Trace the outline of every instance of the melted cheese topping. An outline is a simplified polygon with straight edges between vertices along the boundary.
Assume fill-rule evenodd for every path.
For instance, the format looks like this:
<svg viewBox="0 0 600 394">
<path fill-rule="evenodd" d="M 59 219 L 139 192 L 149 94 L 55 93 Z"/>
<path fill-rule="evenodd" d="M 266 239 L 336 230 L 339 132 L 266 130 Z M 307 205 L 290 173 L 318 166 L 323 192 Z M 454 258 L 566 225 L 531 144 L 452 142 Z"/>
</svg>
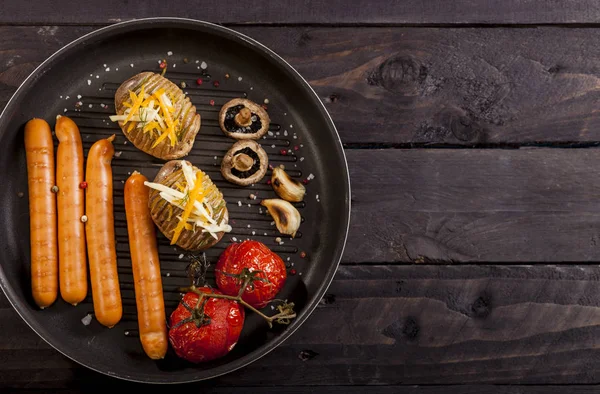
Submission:
<svg viewBox="0 0 600 394">
<path fill-rule="evenodd" d="M 145 92 L 145 87 L 143 84 L 138 95 L 133 91 L 129 91 L 130 100 L 123 104 L 126 108 L 122 115 L 114 115 L 110 116 L 111 121 L 116 122 L 121 121 L 127 132 L 131 132 L 135 128 L 141 129 L 145 133 L 149 133 L 155 140 L 151 148 L 153 148 L 168 138 L 171 147 L 175 146 L 178 139 L 176 131 L 180 125 L 179 119 L 174 119 L 176 109 L 168 95 L 163 88 L 157 90 L 150 94 Z"/>
<path fill-rule="evenodd" d="M 185 180 L 185 185 L 175 184 L 175 188 L 171 188 L 159 183 L 149 182 L 145 181 L 145 185 L 160 192 L 159 196 L 171 204 L 183 210 L 182 214 L 177 216 L 178 224 L 173 231 L 173 236 L 171 240 L 171 245 L 176 243 L 183 229 L 195 231 L 200 227 L 202 232 L 207 232 L 216 239 L 218 239 L 217 233 L 222 232 L 230 232 L 233 228 L 223 220 L 219 224 L 212 216 L 214 212 L 212 206 L 208 203 L 207 198 L 217 187 L 213 184 L 204 190 L 202 181 L 206 174 L 200 170 L 194 168 L 184 160 L 181 160 L 182 170 Z"/>
</svg>

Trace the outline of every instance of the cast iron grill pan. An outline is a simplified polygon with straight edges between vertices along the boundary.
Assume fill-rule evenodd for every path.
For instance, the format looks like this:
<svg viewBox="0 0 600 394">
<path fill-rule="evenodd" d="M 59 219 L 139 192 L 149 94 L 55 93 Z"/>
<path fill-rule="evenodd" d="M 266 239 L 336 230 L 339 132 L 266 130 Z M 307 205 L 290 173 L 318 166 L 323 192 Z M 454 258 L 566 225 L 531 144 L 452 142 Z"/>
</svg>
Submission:
<svg viewBox="0 0 600 394">
<path fill-rule="evenodd" d="M 263 356 L 283 341 L 305 320 L 324 294 L 341 258 L 349 221 L 349 181 L 344 154 L 336 131 L 321 102 L 305 81 L 287 64 L 263 46 L 233 31 L 204 22 L 170 18 L 126 22 L 101 29 L 68 45 L 45 62 L 28 78 L 8 104 L 0 119 L 1 145 L 4 150 L 0 163 L 4 172 L 1 189 L 3 225 L 0 243 L 2 254 L 1 285 L 9 300 L 31 328 L 58 350 L 79 363 L 99 372 L 127 380 L 158 383 L 176 383 L 202 380 L 231 372 Z M 214 362 L 196 365 L 180 360 L 170 350 L 165 360 L 153 361 L 144 354 L 138 337 L 135 299 L 123 198 L 124 182 L 135 169 L 152 180 L 164 162 L 140 151 L 127 141 L 117 124 L 110 122 L 108 116 L 115 113 L 114 93 L 122 81 L 141 71 L 161 71 L 157 63 L 166 58 L 168 66 L 165 76 L 177 84 L 186 83 L 184 90 L 202 115 L 202 123 L 194 147 L 186 159 L 206 172 L 224 194 L 233 228 L 217 245 L 197 255 L 210 263 L 205 281 L 214 286 L 214 266 L 220 253 L 232 242 L 253 239 L 263 242 L 282 257 L 288 268 L 288 282 L 278 297 L 294 302 L 299 315 L 291 325 L 269 328 L 261 318 L 249 311 L 239 343 L 229 355 Z M 43 117 L 53 126 L 57 114 L 70 116 L 78 125 L 82 135 L 85 155 L 96 140 L 115 134 L 115 156 L 113 160 L 115 229 L 119 276 L 123 300 L 123 319 L 112 330 L 102 326 L 94 319 L 87 326 L 81 320 L 93 311 L 90 288 L 86 301 L 74 307 L 60 300 L 46 310 L 39 310 L 31 300 L 29 273 L 29 231 L 26 164 L 23 143 L 23 126 L 32 117 Z M 272 121 L 268 135 L 259 140 L 274 167 L 283 164 L 290 175 L 300 180 L 309 179 L 305 201 L 296 204 L 304 221 L 294 239 L 280 234 L 260 203 L 262 198 L 277 197 L 268 183 L 270 172 L 258 183 L 244 188 L 225 181 L 220 174 L 221 159 L 235 141 L 225 136 L 218 126 L 218 112 L 224 103 L 235 97 L 246 97 L 260 104 L 266 103 Z M 180 300 L 179 287 L 189 284 L 186 274 L 189 256 L 186 251 L 170 245 L 168 240 L 157 230 L 166 310 L 168 316 Z M 274 313 L 267 305 L 265 313 Z"/>
</svg>

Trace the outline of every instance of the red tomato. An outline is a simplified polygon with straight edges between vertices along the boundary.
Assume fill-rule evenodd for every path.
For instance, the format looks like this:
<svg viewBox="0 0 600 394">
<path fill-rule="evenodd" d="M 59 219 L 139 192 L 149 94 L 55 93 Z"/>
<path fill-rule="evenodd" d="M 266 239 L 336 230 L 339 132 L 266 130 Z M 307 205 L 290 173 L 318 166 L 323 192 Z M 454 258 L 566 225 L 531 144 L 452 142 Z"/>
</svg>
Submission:
<svg viewBox="0 0 600 394">
<path fill-rule="evenodd" d="M 209 361 L 223 356 L 233 349 L 237 342 L 243 327 L 245 315 L 244 309 L 238 302 L 221 298 L 205 297 L 197 307 L 199 295 L 188 291 L 170 317 L 169 340 L 176 354 L 180 357 L 194 363 Z M 217 290 L 206 287 L 198 288 L 201 292 L 208 293 L 223 294 Z"/>
<path fill-rule="evenodd" d="M 281 258 L 264 244 L 257 241 L 246 240 L 240 243 L 234 243 L 228 246 L 220 256 L 215 268 L 217 286 L 225 294 L 237 296 L 248 274 L 254 276 L 254 280 L 246 288 L 241 298 L 251 305 L 259 309 L 265 307 L 277 294 L 283 286 L 287 277 L 285 264 Z"/>
</svg>

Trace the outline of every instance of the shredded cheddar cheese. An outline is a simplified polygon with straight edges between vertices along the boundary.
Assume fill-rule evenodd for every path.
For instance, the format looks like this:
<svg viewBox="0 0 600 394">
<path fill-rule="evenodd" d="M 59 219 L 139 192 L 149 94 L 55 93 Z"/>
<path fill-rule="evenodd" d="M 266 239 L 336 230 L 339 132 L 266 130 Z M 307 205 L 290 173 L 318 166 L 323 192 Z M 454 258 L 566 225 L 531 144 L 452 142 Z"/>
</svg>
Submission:
<svg viewBox="0 0 600 394">
<path fill-rule="evenodd" d="M 145 185 L 159 191 L 160 197 L 170 203 L 169 207 L 174 206 L 184 211 L 177 217 L 178 223 L 173 232 L 173 236 L 171 240 L 171 245 L 175 244 L 181 235 L 183 230 L 196 231 L 196 228 L 200 228 L 202 232 L 207 232 L 216 239 L 218 239 L 217 232 L 230 232 L 232 227 L 223 221 L 219 224 L 212 216 L 214 212 L 213 208 L 207 199 L 216 189 L 214 183 L 204 189 L 203 180 L 207 175 L 200 170 L 194 168 L 184 160 L 182 160 L 182 170 L 185 180 L 184 184 L 177 182 L 171 187 L 158 183 L 145 182 Z M 173 214 L 170 209 L 169 218 Z"/>
<path fill-rule="evenodd" d="M 127 133 L 131 133 L 134 129 L 139 128 L 145 133 L 150 133 L 151 138 L 155 138 L 152 149 L 167 139 L 171 147 L 175 146 L 178 140 L 177 134 L 177 130 L 180 126 L 180 121 L 176 117 L 176 109 L 169 95 L 163 87 L 153 92 L 146 93 L 143 83 L 139 93 L 129 90 L 129 100 L 123 103 L 125 110 L 122 115 L 114 115 L 110 116 L 111 121 L 116 122 L 121 122 Z"/>
</svg>

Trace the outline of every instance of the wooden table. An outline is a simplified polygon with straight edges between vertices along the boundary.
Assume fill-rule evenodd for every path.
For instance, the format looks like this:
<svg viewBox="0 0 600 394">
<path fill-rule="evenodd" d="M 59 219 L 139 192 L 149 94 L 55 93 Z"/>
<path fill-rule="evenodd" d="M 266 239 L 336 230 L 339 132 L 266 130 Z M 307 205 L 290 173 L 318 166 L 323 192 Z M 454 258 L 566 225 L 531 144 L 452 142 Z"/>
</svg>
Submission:
<svg viewBox="0 0 600 394">
<path fill-rule="evenodd" d="M 600 164 L 600 4 L 595 1 L 506 0 L 501 2 L 456 0 L 352 1 L 331 0 L 310 5 L 292 0 L 265 3 L 253 0 L 238 3 L 171 1 L 128 2 L 104 0 L 93 7 L 85 2 L 4 0 L 0 2 L 0 109 L 30 72 L 49 55 L 72 40 L 101 26 L 137 17 L 180 16 L 221 23 L 257 39 L 283 56 L 311 83 L 325 103 L 340 131 L 351 170 L 353 212 L 350 234 L 343 261 L 325 299 L 305 324 L 284 344 L 264 358 L 238 372 L 187 387 L 206 393 L 252 392 L 385 393 L 593 393 L 600 380 Z M 141 389 L 84 369 L 55 351 L 24 324 L 4 296 L 0 296 L 0 392 L 14 389 L 65 392 L 89 391 L 102 385 Z"/>
</svg>

